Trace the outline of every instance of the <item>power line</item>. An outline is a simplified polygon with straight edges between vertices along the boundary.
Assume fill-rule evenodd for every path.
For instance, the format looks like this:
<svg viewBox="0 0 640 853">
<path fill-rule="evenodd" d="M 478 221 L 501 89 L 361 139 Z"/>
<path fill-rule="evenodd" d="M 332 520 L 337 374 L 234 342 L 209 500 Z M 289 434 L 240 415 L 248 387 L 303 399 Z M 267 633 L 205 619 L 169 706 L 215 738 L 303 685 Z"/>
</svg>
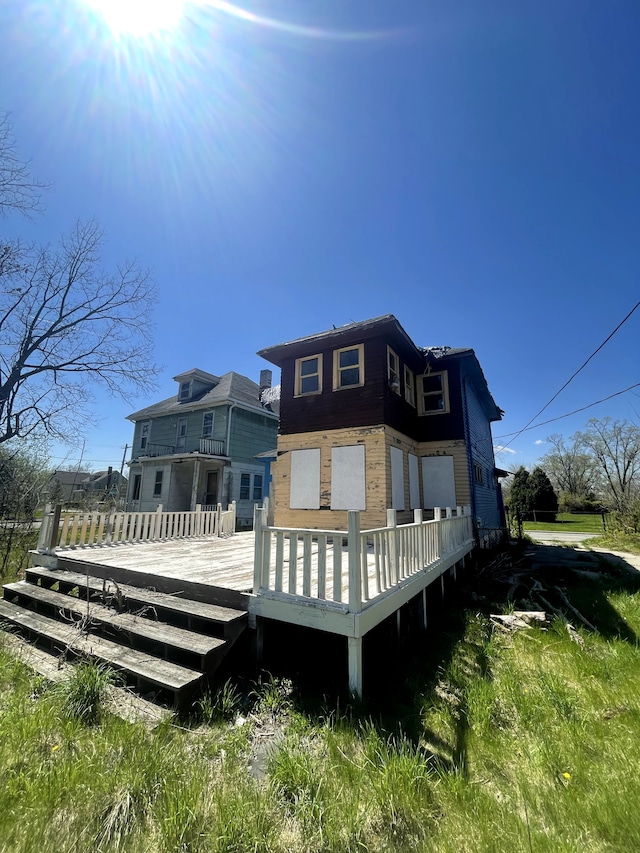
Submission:
<svg viewBox="0 0 640 853">
<path fill-rule="evenodd" d="M 571 416 L 578 413 L 623 394 L 640 386 L 640 382 L 623 389 L 599 400 L 581 407 L 563 415 L 539 423 L 532 426 L 528 426 L 515 433 L 506 434 L 494 437 L 495 440 L 512 436 L 517 436 L 526 431 L 540 427 Z"/>
<path fill-rule="evenodd" d="M 573 380 L 587 365 L 594 357 L 609 341 L 640 306 L 640 300 L 635 305 L 623 319 L 599 346 L 592 353 L 542 408 L 523 428 L 518 431 L 506 446 L 512 443 L 519 435 L 528 430 L 537 419 L 557 398 L 568 386 Z M 535 426 L 540 426 L 544 424 L 538 424 Z"/>
</svg>

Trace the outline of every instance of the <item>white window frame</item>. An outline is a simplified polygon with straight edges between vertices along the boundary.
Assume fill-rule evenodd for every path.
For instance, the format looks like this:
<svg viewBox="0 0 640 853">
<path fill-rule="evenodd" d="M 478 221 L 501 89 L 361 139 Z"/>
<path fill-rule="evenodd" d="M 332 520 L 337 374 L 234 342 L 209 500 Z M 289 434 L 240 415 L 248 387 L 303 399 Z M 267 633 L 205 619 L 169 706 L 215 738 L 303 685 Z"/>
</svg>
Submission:
<svg viewBox="0 0 640 853">
<path fill-rule="evenodd" d="M 178 418 L 176 429 L 176 445 L 175 443 L 176 450 L 182 450 L 186 449 L 188 425 L 188 416 Z"/>
<path fill-rule="evenodd" d="M 393 393 L 395 393 L 400 396 L 401 392 L 400 381 L 400 361 L 398 356 L 391 347 L 387 346 L 387 374 L 389 386 Z M 393 386 L 394 379 L 396 384 L 395 389 Z M 392 363 L 395 359 L 395 368 Z"/>
<path fill-rule="evenodd" d="M 201 437 L 204 439 L 211 439 L 213 436 L 215 417 L 215 412 L 213 411 L 203 412 L 202 428 Z M 209 431 L 205 431 L 205 422 L 209 416 L 211 421 Z"/>
<path fill-rule="evenodd" d="M 296 359 L 295 366 L 295 382 L 294 397 L 317 395 L 322 393 L 322 380 L 323 358 L 321 353 L 312 355 Z M 311 391 L 303 391 L 302 386 L 303 380 L 310 378 L 317 375 L 318 383 L 318 388 Z M 309 362 L 317 359 L 317 373 L 305 374 L 302 373 L 302 366 L 305 362 Z"/>
<path fill-rule="evenodd" d="M 416 404 L 415 397 L 415 380 L 414 373 L 404 364 L 404 397 L 405 401 L 415 408 Z"/>
<path fill-rule="evenodd" d="M 420 375 L 420 382 L 421 386 L 419 391 L 420 413 L 423 416 L 441 415 L 449 412 L 448 376 L 448 372 L 445 370 L 443 371 L 431 372 Z M 432 378 L 437 376 L 442 377 L 441 386 L 441 390 L 428 392 L 422 391 L 422 382 L 423 378 L 428 377 Z M 425 410 L 425 397 L 434 397 L 442 395 L 443 401 L 443 409 Z"/>
<path fill-rule="evenodd" d="M 192 381 L 188 381 L 184 382 L 181 382 L 179 386 L 179 392 L 178 399 L 180 402 L 189 400 L 191 397 L 192 385 Z"/>
<path fill-rule="evenodd" d="M 364 368 L 364 344 L 355 344 L 335 350 L 333 352 L 333 390 L 335 391 L 352 389 L 363 386 L 365 381 Z M 341 385 L 341 377 L 343 371 L 356 369 L 359 371 L 359 382 L 345 385 Z M 340 354 L 355 350 L 358 352 L 358 362 L 353 365 L 340 366 Z"/>
<path fill-rule="evenodd" d="M 140 449 L 145 450 L 149 444 L 149 440 L 151 432 L 151 422 L 152 421 L 148 420 L 140 423 Z"/>
</svg>

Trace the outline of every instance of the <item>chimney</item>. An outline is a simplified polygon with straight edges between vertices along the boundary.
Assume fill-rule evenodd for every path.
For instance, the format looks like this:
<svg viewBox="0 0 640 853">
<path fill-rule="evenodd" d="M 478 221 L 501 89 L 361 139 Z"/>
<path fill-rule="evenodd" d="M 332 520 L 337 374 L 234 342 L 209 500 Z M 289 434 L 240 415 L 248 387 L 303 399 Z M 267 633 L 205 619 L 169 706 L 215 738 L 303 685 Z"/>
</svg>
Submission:
<svg viewBox="0 0 640 853">
<path fill-rule="evenodd" d="M 272 371 L 269 369 L 261 370 L 259 383 L 260 389 L 260 397 L 264 390 L 271 387 L 272 383 Z"/>
</svg>

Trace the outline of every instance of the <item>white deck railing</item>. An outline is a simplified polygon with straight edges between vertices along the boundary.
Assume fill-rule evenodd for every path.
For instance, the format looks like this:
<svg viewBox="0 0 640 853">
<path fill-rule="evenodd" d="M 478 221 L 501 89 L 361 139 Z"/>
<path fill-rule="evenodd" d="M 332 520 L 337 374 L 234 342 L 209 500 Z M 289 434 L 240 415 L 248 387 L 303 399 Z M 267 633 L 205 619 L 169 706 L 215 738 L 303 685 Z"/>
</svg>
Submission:
<svg viewBox="0 0 640 853">
<path fill-rule="evenodd" d="M 351 613 L 359 612 L 418 573 L 435 566 L 446 557 L 465 549 L 469 551 L 474 545 L 473 526 L 469 507 L 446 510 L 443 518 L 441 510 L 435 509 L 435 520 L 423 521 L 421 510 L 415 510 L 413 523 L 399 526 L 395 523 L 396 512 L 390 509 L 387 514 L 388 525 L 383 528 L 359 531 L 359 512 L 348 513 L 348 531 L 291 529 L 266 526 L 266 509 L 256 508 L 254 523 L 255 535 L 254 594 L 312 600 L 319 605 L 341 605 Z"/>
<path fill-rule="evenodd" d="M 165 512 L 160 505 L 155 512 L 118 512 L 114 510 L 109 513 L 90 512 L 61 516 L 60 507 L 44 514 L 40 530 L 37 548 L 39 552 L 50 553 L 59 548 L 72 548 L 209 536 L 229 536 L 235 532 L 236 516 L 236 506 L 235 501 L 223 512 L 221 503 L 205 510 L 198 504 L 195 511 L 179 512 Z"/>
</svg>

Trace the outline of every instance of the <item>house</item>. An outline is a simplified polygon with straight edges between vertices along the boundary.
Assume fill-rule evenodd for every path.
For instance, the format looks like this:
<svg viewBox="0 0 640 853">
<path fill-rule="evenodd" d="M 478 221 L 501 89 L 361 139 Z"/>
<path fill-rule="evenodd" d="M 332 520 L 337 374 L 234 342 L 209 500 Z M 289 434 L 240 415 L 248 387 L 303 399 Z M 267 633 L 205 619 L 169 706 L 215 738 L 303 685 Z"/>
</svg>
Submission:
<svg viewBox="0 0 640 853">
<path fill-rule="evenodd" d="M 109 467 L 109 470 L 98 471 L 83 477 L 75 486 L 72 496 L 73 500 L 82 499 L 88 495 L 95 499 L 106 498 L 114 498 L 124 495 L 127 484 L 127 479 L 118 472 Z"/>
<path fill-rule="evenodd" d="M 240 526 L 251 525 L 254 507 L 263 498 L 265 465 L 255 456 L 273 448 L 277 438 L 278 414 L 261 403 L 261 392 L 271 385 L 271 370 L 262 371 L 259 384 L 233 371 L 219 377 L 195 368 L 173 377 L 177 385 L 176 395 L 127 416 L 135 423 L 127 500 L 128 509 L 153 512 L 160 504 L 167 511 L 193 510 L 197 505 L 210 506 L 237 501 L 236 516 Z"/>
<path fill-rule="evenodd" d="M 58 469 L 52 473 L 43 491 L 43 496 L 45 500 L 53 503 L 66 503 L 72 501 L 75 490 L 79 488 L 81 482 L 91 475 L 86 471 L 67 471 Z"/>
<path fill-rule="evenodd" d="M 292 528 L 345 529 L 348 510 L 360 510 L 362 528 L 375 528 L 387 525 L 387 508 L 396 509 L 397 524 L 410 522 L 416 507 L 433 512 L 435 508 L 471 506 L 481 543 L 504 526 L 504 514 L 493 449 L 490 423 L 500 420 L 503 413 L 494 402 L 474 350 L 468 348 L 418 347 L 391 314 L 265 348 L 257 353 L 281 369 L 280 421 L 277 461 L 273 467 L 272 499 L 275 505 L 275 525 Z"/>
</svg>

